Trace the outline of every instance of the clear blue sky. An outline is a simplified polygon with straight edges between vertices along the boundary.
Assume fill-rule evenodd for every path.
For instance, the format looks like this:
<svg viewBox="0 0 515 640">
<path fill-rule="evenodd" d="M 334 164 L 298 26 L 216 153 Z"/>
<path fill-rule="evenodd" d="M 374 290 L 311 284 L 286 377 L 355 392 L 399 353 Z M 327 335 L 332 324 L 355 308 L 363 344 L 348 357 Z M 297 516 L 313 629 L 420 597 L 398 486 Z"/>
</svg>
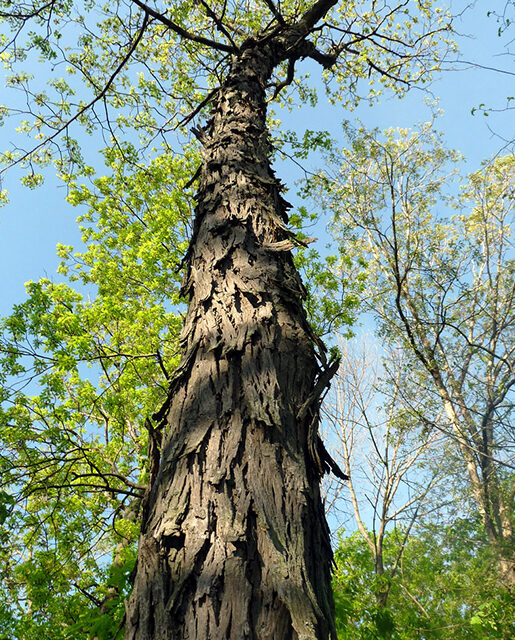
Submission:
<svg viewBox="0 0 515 640">
<path fill-rule="evenodd" d="M 480 115 L 471 116 L 471 109 L 483 102 L 495 109 L 503 109 L 508 95 L 515 95 L 515 67 L 512 56 L 504 55 L 503 45 L 510 38 L 498 39 L 495 18 L 487 18 L 487 10 L 504 11 L 505 1 L 477 2 L 455 26 L 461 32 L 472 37 L 459 39 L 462 59 L 487 67 L 502 69 L 511 73 L 502 73 L 465 64 L 452 65 L 457 70 L 444 72 L 432 85 L 431 90 L 445 112 L 438 127 L 445 132 L 448 144 L 464 153 L 468 160 L 467 169 L 471 171 L 477 168 L 482 160 L 497 152 L 503 145 L 502 140 L 489 130 L 488 124 L 497 134 L 513 139 L 515 111 L 503 110 L 486 118 Z M 43 186 L 33 192 L 19 186 L 17 171 L 13 172 L 5 177 L 3 186 L 10 191 L 10 204 L 0 210 L 0 276 L 1 280 L 0 315 L 6 315 L 14 303 L 22 301 L 24 297 L 24 283 L 45 276 L 53 278 L 59 261 L 54 248 L 58 242 L 78 246 L 80 241 L 74 218 L 80 213 L 65 202 L 65 188 L 49 174 Z M 301 126 L 313 129 L 327 128 L 337 132 L 341 120 L 359 117 L 367 126 L 385 128 L 393 126 L 407 127 L 430 118 L 430 112 L 424 103 L 425 93 L 415 90 L 401 102 L 395 98 L 385 100 L 371 108 L 365 104 L 353 113 L 346 113 L 340 108 L 327 107 L 323 94 L 316 109 L 296 110 L 284 120 L 288 127 Z M 0 131 L 0 147 L 5 150 L 14 136 L 6 124 Z M 292 167 L 281 165 L 282 179 L 290 185 L 297 175 Z M 95 142 L 93 137 L 89 143 L 94 148 Z M 465 6 L 465 1 L 453 5 Z"/>
</svg>

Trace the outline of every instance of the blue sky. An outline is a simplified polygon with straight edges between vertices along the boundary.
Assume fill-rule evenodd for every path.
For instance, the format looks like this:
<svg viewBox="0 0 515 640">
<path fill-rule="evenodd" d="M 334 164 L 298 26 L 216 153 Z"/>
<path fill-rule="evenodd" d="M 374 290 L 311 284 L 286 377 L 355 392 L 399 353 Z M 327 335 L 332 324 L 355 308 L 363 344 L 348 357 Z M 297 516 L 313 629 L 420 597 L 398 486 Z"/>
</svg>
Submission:
<svg viewBox="0 0 515 640">
<path fill-rule="evenodd" d="M 471 36 L 458 38 L 462 59 L 487 67 L 502 69 L 510 73 L 503 73 L 462 63 L 452 65 L 455 70 L 445 71 L 431 86 L 432 95 L 439 98 L 439 106 L 445 111 L 438 125 L 445 134 L 449 146 L 459 149 L 467 157 L 467 170 L 476 170 L 482 160 L 498 152 L 504 145 L 499 135 L 509 138 L 513 137 L 514 111 L 503 110 L 487 118 L 479 114 L 472 116 L 471 109 L 484 102 L 493 108 L 503 109 L 508 95 L 515 95 L 515 66 L 502 45 L 509 40 L 508 34 L 502 39 L 497 37 L 497 24 L 494 18 L 486 15 L 488 10 L 504 11 L 505 1 L 477 2 L 455 25 L 459 32 Z M 24 299 L 24 282 L 45 277 L 54 278 L 58 262 L 55 250 L 57 242 L 79 246 L 80 238 L 75 221 L 80 212 L 65 202 L 66 189 L 57 179 L 47 174 L 45 185 L 33 191 L 18 186 L 19 172 L 13 171 L 4 178 L 2 186 L 10 191 L 10 204 L 0 209 L 0 275 L 1 281 L 0 314 L 7 315 L 13 304 Z M 340 108 L 330 108 L 322 95 L 317 109 L 296 110 L 283 119 L 288 127 L 327 128 L 334 132 L 338 131 L 340 120 L 360 118 L 368 127 L 411 126 L 430 118 L 430 111 L 424 103 L 427 93 L 416 90 L 400 102 L 397 98 L 385 99 L 372 107 L 364 104 L 354 113 L 346 113 Z M 298 176 L 293 167 L 281 164 L 282 179 L 294 190 L 293 180 Z M 5 125 L 0 131 L 0 147 L 7 148 L 14 135 Z M 96 140 L 91 139 L 90 143 L 93 149 Z"/>
</svg>

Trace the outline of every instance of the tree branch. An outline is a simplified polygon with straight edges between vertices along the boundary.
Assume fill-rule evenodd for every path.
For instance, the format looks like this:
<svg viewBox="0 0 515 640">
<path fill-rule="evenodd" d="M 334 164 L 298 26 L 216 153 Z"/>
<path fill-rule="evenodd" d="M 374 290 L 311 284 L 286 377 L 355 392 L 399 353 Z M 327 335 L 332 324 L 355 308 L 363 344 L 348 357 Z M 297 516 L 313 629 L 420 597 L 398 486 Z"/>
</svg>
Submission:
<svg viewBox="0 0 515 640">
<path fill-rule="evenodd" d="M 270 10 L 281 26 L 286 26 L 286 23 L 282 15 L 275 5 L 273 1 L 274 0 L 265 0 L 265 2 Z"/>
<path fill-rule="evenodd" d="M 0 12 L 0 18 L 12 18 L 26 21 L 34 17 L 38 17 L 48 8 L 54 5 L 56 0 L 51 0 L 38 9 L 34 9 L 32 12 L 24 14 L 20 13 Z"/>
<path fill-rule="evenodd" d="M 274 94 L 272 99 L 275 100 L 283 88 L 287 87 L 292 83 L 294 79 L 295 65 L 295 58 L 293 57 L 288 59 L 287 71 L 286 78 L 282 81 L 276 84 Z"/>
<path fill-rule="evenodd" d="M 49 143 L 50 143 L 64 131 L 75 121 L 98 102 L 105 97 L 115 79 L 133 54 L 139 44 L 149 22 L 149 14 L 145 12 L 142 25 L 134 41 L 130 46 L 128 51 L 109 78 L 103 89 L 87 104 L 80 109 L 50 136 L 31 150 L 3 169 L 0 170 L 0 174 L 10 168 L 22 162 L 31 156 L 37 151 Z"/>
<path fill-rule="evenodd" d="M 225 27 L 222 21 L 204 0 L 199 0 L 201 5 L 205 8 L 207 15 L 212 19 L 216 26 L 219 31 L 229 40 L 235 51 L 239 50 L 230 33 Z"/>
<path fill-rule="evenodd" d="M 309 57 L 317 62 L 327 70 L 335 64 L 339 55 L 344 47 L 339 47 L 328 53 L 322 52 L 315 47 L 314 43 L 309 40 L 304 40 L 298 48 L 299 57 Z"/>
<path fill-rule="evenodd" d="M 328 13 L 330 9 L 338 3 L 338 0 L 319 0 L 312 6 L 311 6 L 293 28 L 304 38 L 318 22 L 322 18 Z"/>
<path fill-rule="evenodd" d="M 216 42 L 216 41 L 191 33 L 165 16 L 156 11 L 140 0 L 132 0 L 135 4 L 143 10 L 145 14 L 151 16 L 169 28 L 180 36 L 191 41 L 208 46 L 214 49 L 230 53 L 236 53 L 237 51 L 234 46 Z"/>
</svg>

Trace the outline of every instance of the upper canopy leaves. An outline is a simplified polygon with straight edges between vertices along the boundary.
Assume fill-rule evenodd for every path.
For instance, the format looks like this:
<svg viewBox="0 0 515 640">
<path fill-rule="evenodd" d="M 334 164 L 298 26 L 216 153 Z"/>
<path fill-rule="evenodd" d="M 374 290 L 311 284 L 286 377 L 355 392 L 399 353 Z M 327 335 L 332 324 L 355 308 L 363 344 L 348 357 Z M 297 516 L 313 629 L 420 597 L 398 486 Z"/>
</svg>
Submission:
<svg viewBox="0 0 515 640">
<path fill-rule="evenodd" d="M 85 165 L 70 125 L 78 121 L 90 132 L 101 131 L 107 146 L 115 139 L 139 138 L 137 147 L 148 152 L 160 145 L 179 148 L 188 124 L 207 107 L 215 89 L 222 84 L 232 58 L 247 46 L 274 41 L 278 46 L 276 72 L 270 84 L 270 99 L 277 99 L 280 90 L 295 83 L 294 64 L 299 58 L 311 57 L 325 67 L 325 80 L 333 98 L 352 105 L 362 97 L 377 96 L 381 88 L 360 89 L 360 80 L 376 81 L 402 94 L 411 84 L 428 81 L 449 44 L 443 35 L 449 30 L 449 16 L 441 9 L 435 8 L 433 0 L 402 1 L 392 7 L 388 3 L 288 0 L 276 5 L 273 0 L 210 0 L 147 2 L 140 0 L 120 0 L 100 7 L 90 0 L 54 0 L 13 3 L 9 0 L 0 0 L 0 14 L 4 32 L 0 36 L 0 54 L 6 70 L 8 86 L 22 92 L 19 100 L 13 96 L 0 112 L 1 116 L 15 116 L 19 131 L 37 141 L 26 140 L 4 154 L 4 166 L 23 160 L 30 168 L 29 176 L 54 157 L 61 172 L 68 173 L 69 167 Z M 35 185 L 39 179 L 31 177 L 28 185 Z M 40 78 L 49 78 L 45 87 Z"/>
</svg>

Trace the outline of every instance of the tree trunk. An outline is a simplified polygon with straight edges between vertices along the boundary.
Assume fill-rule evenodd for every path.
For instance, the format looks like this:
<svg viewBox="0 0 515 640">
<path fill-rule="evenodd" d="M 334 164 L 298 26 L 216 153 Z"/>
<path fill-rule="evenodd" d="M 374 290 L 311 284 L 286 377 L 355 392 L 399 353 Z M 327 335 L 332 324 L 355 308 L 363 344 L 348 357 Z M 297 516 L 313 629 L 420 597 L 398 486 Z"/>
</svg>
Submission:
<svg viewBox="0 0 515 640">
<path fill-rule="evenodd" d="M 432 378 L 466 465 L 473 497 L 478 510 L 486 537 L 497 561 L 500 581 L 511 589 L 515 584 L 515 561 L 513 545 L 513 531 L 511 513 L 505 504 L 498 476 L 492 462 L 494 458 L 490 425 L 485 420 L 479 427 L 476 423 L 450 366 L 445 364 L 446 360 L 445 350 L 440 344 L 439 357 L 427 336 L 423 321 L 419 318 L 416 306 L 408 292 L 398 287 L 398 300 L 404 297 L 413 319 L 417 337 L 422 345 L 423 349 L 418 349 L 416 339 L 398 306 L 399 314 L 403 320 L 413 352 L 422 363 Z M 437 363 L 439 358 L 444 361 L 443 372 Z M 447 384 L 443 381 L 445 372 Z"/>
<path fill-rule="evenodd" d="M 266 125 L 265 86 L 279 57 L 271 44 L 249 44 L 236 58 L 216 100 L 206 134 L 195 221 L 184 288 L 190 300 L 183 333 L 183 359 L 172 383 L 160 467 L 148 498 L 141 536 L 134 588 L 127 612 L 125 640 L 323 640 L 335 637 L 330 572 L 332 555 L 319 488 L 320 471 L 312 453 L 313 428 L 318 426 L 318 400 L 314 391 L 319 373 L 312 337 L 302 305 L 303 288 L 290 256 L 291 241 L 285 226 L 288 205 L 280 195 L 281 187 L 270 167 L 270 147 Z"/>
</svg>

